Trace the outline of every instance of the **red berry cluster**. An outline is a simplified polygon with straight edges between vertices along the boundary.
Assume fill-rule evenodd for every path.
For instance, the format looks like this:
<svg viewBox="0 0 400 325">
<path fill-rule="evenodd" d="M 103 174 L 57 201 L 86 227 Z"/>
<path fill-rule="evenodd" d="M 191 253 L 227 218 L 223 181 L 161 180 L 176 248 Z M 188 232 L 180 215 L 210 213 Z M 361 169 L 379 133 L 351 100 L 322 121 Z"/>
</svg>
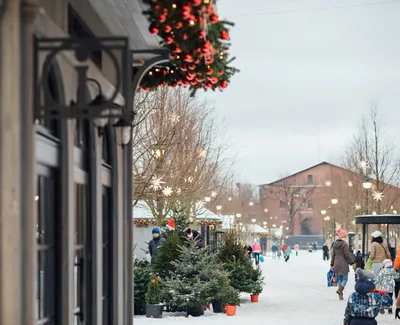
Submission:
<svg viewBox="0 0 400 325">
<path fill-rule="evenodd" d="M 143 0 L 149 4 L 151 10 L 144 12 L 150 23 L 149 31 L 159 36 L 163 41 L 164 46 L 170 49 L 172 66 L 168 70 L 176 69 L 176 74 L 172 77 L 168 74 L 164 74 L 164 78 L 158 78 L 156 83 L 152 83 L 147 79 L 157 74 L 152 69 L 144 79 L 142 86 L 145 90 L 155 88 L 161 84 L 189 86 L 193 89 L 226 89 L 231 76 L 238 70 L 228 65 L 233 60 L 228 60 L 229 41 L 229 31 L 227 26 L 233 24 L 219 19 L 212 0 Z"/>
</svg>

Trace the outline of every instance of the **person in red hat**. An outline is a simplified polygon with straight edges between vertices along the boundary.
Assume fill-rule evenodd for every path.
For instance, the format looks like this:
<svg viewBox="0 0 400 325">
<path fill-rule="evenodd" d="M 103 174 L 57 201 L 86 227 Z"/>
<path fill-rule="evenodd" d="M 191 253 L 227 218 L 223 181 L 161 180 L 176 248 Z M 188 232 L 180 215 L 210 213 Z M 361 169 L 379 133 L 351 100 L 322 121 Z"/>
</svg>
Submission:
<svg viewBox="0 0 400 325">
<path fill-rule="evenodd" d="M 337 280 L 337 284 L 338 288 L 337 293 L 340 300 L 344 300 L 343 293 L 348 280 L 348 275 L 350 271 L 349 266 L 350 265 L 354 264 L 354 256 L 350 252 L 348 244 L 345 240 L 348 236 L 348 233 L 340 227 L 337 231 L 338 238 L 335 242 L 333 246 L 331 263 L 331 267 L 335 272 Z"/>
</svg>

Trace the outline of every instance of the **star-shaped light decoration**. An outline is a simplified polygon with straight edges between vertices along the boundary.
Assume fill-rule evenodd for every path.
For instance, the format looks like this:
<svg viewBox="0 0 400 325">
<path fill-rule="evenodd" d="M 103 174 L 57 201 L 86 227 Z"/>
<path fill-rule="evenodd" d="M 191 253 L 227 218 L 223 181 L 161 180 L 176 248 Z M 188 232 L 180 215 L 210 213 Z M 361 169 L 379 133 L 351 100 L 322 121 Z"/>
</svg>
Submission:
<svg viewBox="0 0 400 325">
<path fill-rule="evenodd" d="M 207 150 L 206 149 L 202 149 L 199 154 L 199 157 L 204 158 L 207 156 Z"/>
<path fill-rule="evenodd" d="M 332 186 L 332 182 L 330 181 L 326 181 L 325 184 L 325 186 L 329 187 Z"/>
<path fill-rule="evenodd" d="M 172 123 L 178 123 L 180 120 L 180 116 L 174 113 L 174 114 L 171 115 L 170 118 L 169 118 Z"/>
<path fill-rule="evenodd" d="M 211 197 L 215 198 L 216 196 L 217 198 L 218 193 L 214 191 L 211 193 Z"/>
<path fill-rule="evenodd" d="M 171 195 L 173 191 L 171 187 L 168 186 L 164 188 L 162 192 L 164 196 L 168 197 L 171 196 Z"/>
<path fill-rule="evenodd" d="M 228 201 L 232 201 L 232 197 L 228 197 Z"/>
<path fill-rule="evenodd" d="M 358 203 L 355 204 L 355 209 L 358 210 L 362 209 L 361 208 L 361 205 Z"/>
<path fill-rule="evenodd" d="M 151 183 L 151 187 L 153 190 L 157 190 L 161 189 L 162 186 L 160 186 L 166 182 L 164 182 L 162 181 L 162 177 L 157 177 L 155 174 L 152 178 Z"/>
<path fill-rule="evenodd" d="M 349 187 L 352 187 L 353 186 L 353 182 L 351 181 L 349 181 L 348 184 Z"/>
<path fill-rule="evenodd" d="M 374 200 L 378 201 L 382 201 L 382 200 L 384 196 L 382 192 L 380 192 L 374 191 L 372 194 Z"/>
<path fill-rule="evenodd" d="M 198 200 L 200 201 L 197 201 L 197 204 L 199 208 L 203 208 L 205 204 L 206 203 L 202 200 Z"/>
<path fill-rule="evenodd" d="M 211 202 L 211 197 L 205 197 L 204 201 L 207 202 Z"/>
<path fill-rule="evenodd" d="M 363 160 L 361 160 L 358 164 L 359 168 L 365 173 L 367 171 L 368 165 L 367 161 Z"/>
</svg>

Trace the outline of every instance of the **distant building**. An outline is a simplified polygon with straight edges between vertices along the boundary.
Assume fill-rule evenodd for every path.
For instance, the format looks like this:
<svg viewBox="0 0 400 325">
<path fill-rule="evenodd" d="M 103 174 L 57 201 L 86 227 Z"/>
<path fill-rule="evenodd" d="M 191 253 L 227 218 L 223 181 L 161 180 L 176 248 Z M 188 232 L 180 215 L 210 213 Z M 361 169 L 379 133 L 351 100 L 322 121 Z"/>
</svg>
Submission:
<svg viewBox="0 0 400 325">
<path fill-rule="evenodd" d="M 335 223 L 350 231 L 357 231 L 356 227 L 353 223 L 354 216 L 366 213 L 396 213 L 396 206 L 399 202 L 400 194 L 399 188 L 391 185 L 381 183 L 381 188 L 384 188 L 382 200 L 377 199 L 375 194 L 377 188 L 372 179 L 371 189 L 367 190 L 363 188 L 363 183 L 367 180 L 364 175 L 346 169 L 326 162 L 322 162 L 306 169 L 267 184 L 260 185 L 260 196 L 261 208 L 268 211 L 264 219 L 268 222 L 267 227 L 279 227 L 283 230 L 285 235 L 306 235 L 310 236 L 321 235 L 325 238 L 332 237 Z"/>
</svg>

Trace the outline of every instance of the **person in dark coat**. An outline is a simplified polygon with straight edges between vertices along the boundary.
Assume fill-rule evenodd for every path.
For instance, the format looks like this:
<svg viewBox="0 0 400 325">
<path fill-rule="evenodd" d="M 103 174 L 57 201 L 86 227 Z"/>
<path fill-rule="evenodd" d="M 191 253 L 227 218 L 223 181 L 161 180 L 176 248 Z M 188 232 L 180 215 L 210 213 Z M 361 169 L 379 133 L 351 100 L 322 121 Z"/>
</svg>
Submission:
<svg viewBox="0 0 400 325">
<path fill-rule="evenodd" d="M 204 247 L 203 238 L 200 233 L 196 230 L 193 229 L 193 230 L 189 228 L 187 231 L 188 237 L 188 238 L 193 240 L 194 241 L 197 248 L 202 248 Z"/>
<path fill-rule="evenodd" d="M 323 259 L 325 262 L 325 260 L 329 261 L 329 248 L 327 243 L 325 242 L 322 248 L 323 252 Z"/>
<path fill-rule="evenodd" d="M 337 280 L 337 284 L 338 288 L 337 293 L 340 300 L 343 300 L 343 292 L 348 281 L 349 265 L 354 264 L 354 256 L 350 253 L 348 244 L 343 240 L 348 236 L 347 232 L 342 229 L 337 229 L 338 238 L 333 247 L 331 263 L 331 267 L 335 272 Z"/>
<path fill-rule="evenodd" d="M 313 246 L 314 251 L 318 250 L 317 249 L 317 243 L 315 242 L 314 241 Z"/>
<path fill-rule="evenodd" d="M 247 258 L 251 259 L 252 253 L 252 249 L 251 244 L 250 246 L 247 242 L 244 248 L 246 257 L 249 257 Z"/>
<path fill-rule="evenodd" d="M 152 229 L 152 235 L 153 239 L 151 240 L 150 241 L 148 245 L 149 252 L 151 256 L 151 264 L 154 264 L 155 259 L 160 250 L 161 247 L 165 241 L 165 238 L 161 237 L 159 228 L 156 227 Z"/>
</svg>

